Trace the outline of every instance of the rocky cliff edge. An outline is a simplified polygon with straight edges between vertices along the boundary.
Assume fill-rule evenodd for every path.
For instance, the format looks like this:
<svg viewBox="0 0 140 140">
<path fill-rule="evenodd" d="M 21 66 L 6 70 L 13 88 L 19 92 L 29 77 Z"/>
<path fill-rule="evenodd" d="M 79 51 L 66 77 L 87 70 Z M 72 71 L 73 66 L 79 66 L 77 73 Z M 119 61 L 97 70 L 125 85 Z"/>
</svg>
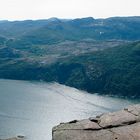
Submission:
<svg viewBox="0 0 140 140">
<path fill-rule="evenodd" d="M 102 115 L 87 119 L 81 120 L 74 120 L 70 122 L 66 123 L 62 123 L 59 125 L 53 128 L 52 133 L 53 140 L 140 140 L 140 104 L 138 104 L 136 105 L 130 106 L 120 111 L 115 112 L 111 113 L 103 114 Z"/>
</svg>

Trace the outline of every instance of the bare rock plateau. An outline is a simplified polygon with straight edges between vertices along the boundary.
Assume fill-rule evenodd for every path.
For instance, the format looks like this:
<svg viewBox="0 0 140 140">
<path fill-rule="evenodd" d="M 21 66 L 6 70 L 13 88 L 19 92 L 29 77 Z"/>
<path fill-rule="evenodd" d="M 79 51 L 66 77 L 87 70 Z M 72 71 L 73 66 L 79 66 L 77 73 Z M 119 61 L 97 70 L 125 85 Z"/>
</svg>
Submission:
<svg viewBox="0 0 140 140">
<path fill-rule="evenodd" d="M 66 123 L 62 123 L 59 125 L 53 128 L 52 133 L 52 139 L 55 140 L 140 140 L 140 104 L 138 104 L 136 105 L 130 106 L 120 111 L 115 112 L 111 113 L 103 114 L 99 116 L 83 120 L 74 120 L 70 122 Z"/>
</svg>

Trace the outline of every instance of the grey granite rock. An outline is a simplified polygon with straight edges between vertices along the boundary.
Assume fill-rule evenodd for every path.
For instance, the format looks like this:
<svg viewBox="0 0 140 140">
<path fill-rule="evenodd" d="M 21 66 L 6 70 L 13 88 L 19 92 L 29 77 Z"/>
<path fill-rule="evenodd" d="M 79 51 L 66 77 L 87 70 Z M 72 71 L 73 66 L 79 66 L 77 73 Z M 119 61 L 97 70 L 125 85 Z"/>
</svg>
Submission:
<svg viewBox="0 0 140 140">
<path fill-rule="evenodd" d="M 111 113 L 104 114 L 100 116 L 83 120 L 76 120 L 66 123 L 61 124 L 53 128 L 52 133 L 53 140 L 140 140 L 140 104 L 136 105 L 130 106 L 127 108 L 126 108 L 123 110 Z"/>
</svg>

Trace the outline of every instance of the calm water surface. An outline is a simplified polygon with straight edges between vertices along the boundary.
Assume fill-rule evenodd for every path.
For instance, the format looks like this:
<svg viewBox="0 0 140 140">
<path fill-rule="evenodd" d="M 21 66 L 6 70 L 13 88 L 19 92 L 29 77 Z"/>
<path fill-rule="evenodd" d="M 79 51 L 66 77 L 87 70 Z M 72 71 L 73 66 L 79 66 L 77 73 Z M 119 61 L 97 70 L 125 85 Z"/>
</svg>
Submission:
<svg viewBox="0 0 140 140">
<path fill-rule="evenodd" d="M 66 122 L 75 119 L 82 119 L 101 114 L 101 113 L 118 110 L 128 105 L 133 104 L 138 102 L 134 101 L 130 101 L 117 98 L 89 94 L 83 91 L 77 90 L 77 89 L 55 83 L 51 83 L 49 84 L 41 82 L 40 83 L 23 81 L 5 80 L 1 79 L 0 82 L 0 138 L 4 138 L 11 137 L 19 135 L 25 135 L 27 140 L 51 140 L 51 131 L 52 127 L 62 122 Z"/>
</svg>

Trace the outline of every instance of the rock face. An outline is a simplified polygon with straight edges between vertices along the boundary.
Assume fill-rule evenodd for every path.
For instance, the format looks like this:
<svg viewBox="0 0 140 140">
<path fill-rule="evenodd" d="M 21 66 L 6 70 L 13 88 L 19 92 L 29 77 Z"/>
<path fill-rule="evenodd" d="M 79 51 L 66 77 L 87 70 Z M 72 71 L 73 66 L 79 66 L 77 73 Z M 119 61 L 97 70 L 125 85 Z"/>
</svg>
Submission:
<svg viewBox="0 0 140 140">
<path fill-rule="evenodd" d="M 53 140 L 140 140 L 140 104 L 137 105 L 131 106 L 129 106 L 129 107 L 117 112 L 110 113 L 101 115 L 96 117 L 78 121 L 79 120 L 75 120 L 67 123 L 63 123 L 53 128 L 52 133 Z"/>
</svg>

